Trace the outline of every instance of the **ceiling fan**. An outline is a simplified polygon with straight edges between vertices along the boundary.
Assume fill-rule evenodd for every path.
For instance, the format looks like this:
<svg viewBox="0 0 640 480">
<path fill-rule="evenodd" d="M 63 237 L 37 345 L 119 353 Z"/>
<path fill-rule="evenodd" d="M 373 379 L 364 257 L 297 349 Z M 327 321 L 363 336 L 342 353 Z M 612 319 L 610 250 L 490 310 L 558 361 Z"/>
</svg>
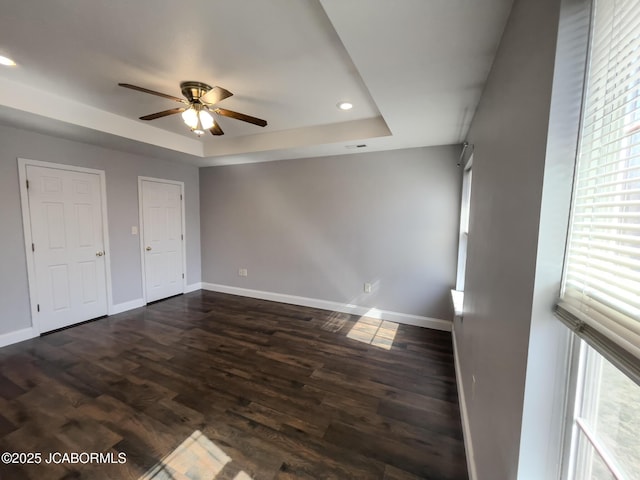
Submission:
<svg viewBox="0 0 640 480">
<path fill-rule="evenodd" d="M 180 84 L 181 90 L 185 98 L 181 98 L 126 83 L 118 83 L 119 86 L 162 97 L 182 103 L 187 106 L 170 109 L 140 117 L 141 120 L 152 120 L 181 112 L 184 123 L 195 133 L 200 137 L 207 129 L 214 135 L 223 135 L 224 133 L 214 118 L 211 113 L 239 120 L 263 127 L 268 124 L 265 120 L 237 112 L 213 106 L 234 94 L 229 91 L 218 86 L 212 87 L 204 83 L 193 81 L 185 81 Z"/>
</svg>

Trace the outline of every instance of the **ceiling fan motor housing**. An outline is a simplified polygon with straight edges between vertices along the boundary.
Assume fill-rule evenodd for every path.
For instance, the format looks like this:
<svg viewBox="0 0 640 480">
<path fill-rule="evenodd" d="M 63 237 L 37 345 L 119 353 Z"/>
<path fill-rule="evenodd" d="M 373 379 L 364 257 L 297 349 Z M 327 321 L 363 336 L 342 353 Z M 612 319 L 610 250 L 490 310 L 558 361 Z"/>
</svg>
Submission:
<svg viewBox="0 0 640 480">
<path fill-rule="evenodd" d="M 203 96 L 213 88 L 209 85 L 201 82 L 193 81 L 185 81 L 180 84 L 181 90 L 182 93 L 189 102 L 190 103 L 199 102 L 201 97 Z"/>
</svg>

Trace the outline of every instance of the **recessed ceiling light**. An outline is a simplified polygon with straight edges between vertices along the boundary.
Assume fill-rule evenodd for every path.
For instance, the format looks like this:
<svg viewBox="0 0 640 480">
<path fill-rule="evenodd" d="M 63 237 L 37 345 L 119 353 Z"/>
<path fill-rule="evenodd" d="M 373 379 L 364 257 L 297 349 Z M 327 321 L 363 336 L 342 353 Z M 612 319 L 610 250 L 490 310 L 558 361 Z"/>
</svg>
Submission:
<svg viewBox="0 0 640 480">
<path fill-rule="evenodd" d="M 17 64 L 12 59 L 0 55 L 0 63 L 1 65 L 10 66 L 14 66 Z"/>
<path fill-rule="evenodd" d="M 353 108 L 353 104 L 348 102 L 341 102 L 337 104 L 337 107 L 342 110 L 349 110 Z"/>
</svg>

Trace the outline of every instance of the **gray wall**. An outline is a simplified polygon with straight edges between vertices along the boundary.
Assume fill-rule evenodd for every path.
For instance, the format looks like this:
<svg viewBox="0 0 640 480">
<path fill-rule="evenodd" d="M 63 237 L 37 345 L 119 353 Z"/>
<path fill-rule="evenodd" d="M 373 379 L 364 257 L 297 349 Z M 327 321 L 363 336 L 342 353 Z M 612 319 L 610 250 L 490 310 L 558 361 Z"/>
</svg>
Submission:
<svg viewBox="0 0 640 480">
<path fill-rule="evenodd" d="M 478 476 L 480 480 L 518 478 L 520 444 L 537 260 L 543 182 L 560 0 L 516 0 L 468 137 L 469 142 L 475 145 L 471 202 L 471 210 L 463 320 L 456 321 L 455 330 Z M 532 394 L 545 395 L 545 391 L 533 391 Z M 539 422 L 548 422 L 550 418 L 539 418 Z M 519 478 L 527 478 L 521 470 Z"/>
<path fill-rule="evenodd" d="M 460 146 L 447 146 L 219 167 L 200 169 L 203 281 L 212 283 L 353 304 L 398 312 L 444 319 L 452 317 L 449 291 L 455 284 L 460 187 L 459 170 L 456 166 Z M 374 285 L 373 294 L 363 294 L 365 281 Z M 237 276 L 240 267 L 249 269 L 247 278 Z"/>
<path fill-rule="evenodd" d="M 198 171 L 195 167 L 103 148 L 4 126 L 0 126 L 0 242 L 0 334 L 26 328 L 31 325 L 18 176 L 17 157 L 98 169 L 106 171 L 107 201 L 113 300 L 115 304 L 140 299 L 142 295 L 141 263 L 138 236 L 131 235 L 131 227 L 138 224 L 138 176 L 148 176 L 185 182 L 187 284 L 200 282 L 201 265 L 200 256 L 199 190 Z"/>
</svg>

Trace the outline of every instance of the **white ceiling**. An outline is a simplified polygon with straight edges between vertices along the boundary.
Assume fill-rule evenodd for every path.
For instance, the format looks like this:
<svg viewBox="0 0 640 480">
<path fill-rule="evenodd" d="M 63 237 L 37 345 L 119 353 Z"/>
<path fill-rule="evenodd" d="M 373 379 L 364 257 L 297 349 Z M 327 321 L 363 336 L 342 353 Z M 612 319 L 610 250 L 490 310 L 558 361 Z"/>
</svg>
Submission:
<svg viewBox="0 0 640 480">
<path fill-rule="evenodd" d="M 0 0 L 0 54 L 14 58 L 18 67 L 0 67 L 0 122 L 74 139 L 184 161 L 203 166 L 459 143 L 463 140 L 476 108 L 513 0 L 165 0 Z M 176 102 L 116 86 L 121 81 L 180 97 L 180 81 L 195 80 L 226 88 L 235 94 L 219 103 L 221 107 L 266 119 L 269 124 L 264 128 L 223 117 L 218 120 L 226 135 L 195 137 L 176 115 L 146 122 L 137 117 L 179 106 Z M 335 108 L 343 99 L 355 104 L 348 113 Z M 357 144 L 367 144 L 363 149 L 351 148 Z"/>
</svg>

